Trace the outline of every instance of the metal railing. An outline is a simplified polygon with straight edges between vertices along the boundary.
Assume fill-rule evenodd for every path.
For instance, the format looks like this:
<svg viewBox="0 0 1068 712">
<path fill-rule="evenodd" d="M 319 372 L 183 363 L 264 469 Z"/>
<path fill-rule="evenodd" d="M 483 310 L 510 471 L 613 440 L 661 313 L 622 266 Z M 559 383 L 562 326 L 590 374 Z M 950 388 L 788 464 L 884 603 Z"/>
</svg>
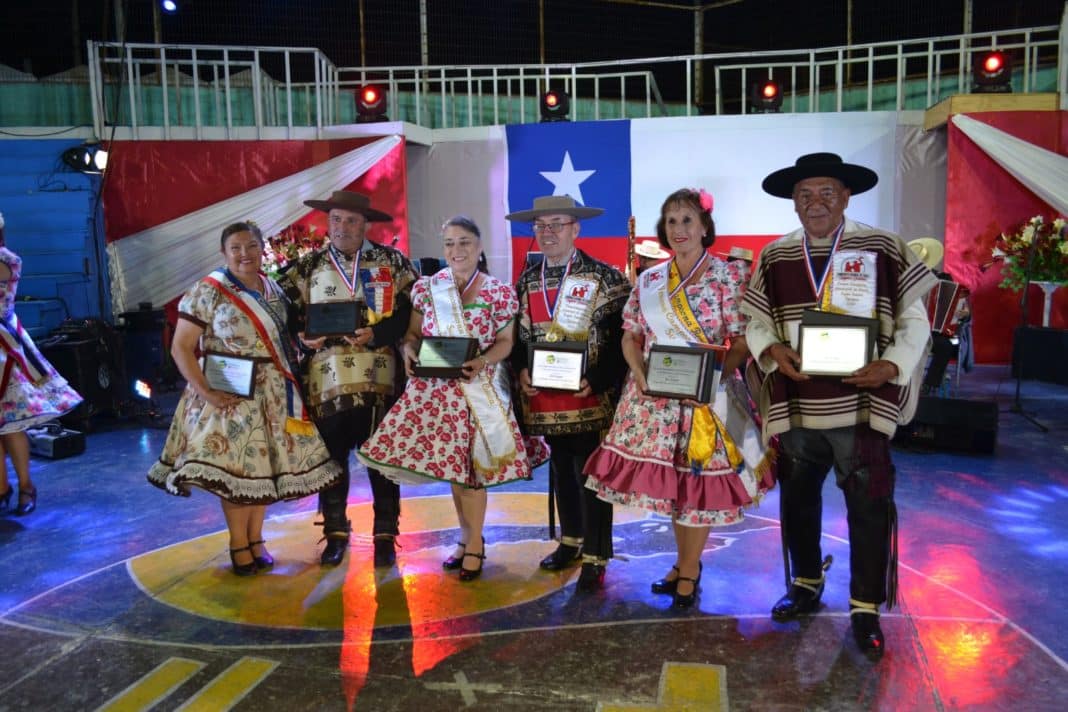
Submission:
<svg viewBox="0 0 1068 712">
<path fill-rule="evenodd" d="M 220 137 L 323 137 L 323 128 L 356 122 L 355 92 L 359 86 L 374 82 L 386 87 L 389 118 L 431 128 L 466 127 L 537 121 L 540 95 L 550 87 L 569 92 L 572 119 L 631 118 L 706 113 L 733 114 L 750 112 L 749 93 L 751 83 L 773 77 L 784 87 L 785 110 L 793 112 L 925 109 L 950 95 L 969 92 L 972 58 L 976 53 L 995 48 L 1008 52 L 1016 62 L 1015 91 L 1068 91 L 1065 20 L 1062 25 L 820 49 L 697 55 L 565 64 L 461 66 L 336 67 L 318 48 L 89 43 L 89 78 L 94 130 L 100 136 L 111 125 L 127 128 L 132 138 L 204 138 L 207 130 Z"/>
</svg>

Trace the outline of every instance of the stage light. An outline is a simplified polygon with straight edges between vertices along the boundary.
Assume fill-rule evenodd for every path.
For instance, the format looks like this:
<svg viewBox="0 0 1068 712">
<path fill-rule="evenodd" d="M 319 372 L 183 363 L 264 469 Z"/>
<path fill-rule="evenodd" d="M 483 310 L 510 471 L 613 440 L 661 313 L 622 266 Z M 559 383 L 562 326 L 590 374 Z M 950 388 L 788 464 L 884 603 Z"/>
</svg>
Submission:
<svg viewBox="0 0 1068 712">
<path fill-rule="evenodd" d="M 973 93 L 1011 93 L 1012 64 L 1010 56 L 1001 51 L 995 50 L 973 55 L 973 77 L 975 84 L 973 88 Z"/>
<path fill-rule="evenodd" d="M 569 121 L 570 100 L 569 96 L 566 92 L 555 90 L 549 90 L 542 95 L 540 105 L 541 122 Z"/>
<path fill-rule="evenodd" d="M 386 114 L 386 90 L 376 85 L 370 84 L 362 87 L 358 90 L 356 99 L 357 109 L 357 123 L 370 123 L 388 121 Z"/>
<path fill-rule="evenodd" d="M 152 391 L 150 385 L 146 382 L 142 380 L 137 380 L 134 385 L 134 390 L 135 394 L 144 399 L 151 399 L 152 395 Z"/>
<path fill-rule="evenodd" d="M 776 81 L 770 79 L 754 83 L 751 88 L 750 102 L 754 112 L 759 113 L 776 113 L 780 111 L 783 101 L 782 86 Z"/>
<path fill-rule="evenodd" d="M 108 153 L 99 143 L 88 143 L 80 146 L 67 149 L 62 155 L 62 159 L 69 167 L 81 172 L 91 174 L 102 174 L 107 165 Z"/>
<path fill-rule="evenodd" d="M 178 8 L 177 3 L 173 0 L 163 0 L 160 4 L 163 10 L 168 13 L 172 13 L 176 12 Z"/>
</svg>

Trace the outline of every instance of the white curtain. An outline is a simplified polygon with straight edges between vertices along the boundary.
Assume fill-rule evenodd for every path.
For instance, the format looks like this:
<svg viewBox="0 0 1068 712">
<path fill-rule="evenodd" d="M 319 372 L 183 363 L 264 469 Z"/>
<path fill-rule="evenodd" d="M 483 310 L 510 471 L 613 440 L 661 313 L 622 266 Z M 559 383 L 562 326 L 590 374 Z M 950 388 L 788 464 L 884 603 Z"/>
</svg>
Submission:
<svg viewBox="0 0 1068 712">
<path fill-rule="evenodd" d="M 1056 209 L 1060 215 L 1068 215 L 1068 158 L 1025 141 L 961 113 L 951 119 L 957 127 L 1008 172 L 1049 205 Z"/>
<path fill-rule="evenodd" d="M 309 199 L 326 199 L 333 190 L 342 189 L 365 173 L 403 140 L 398 136 L 389 136 L 358 148 L 305 170 L 143 231 L 112 242 L 107 246 L 111 284 L 113 314 L 135 309 L 140 302 L 150 302 L 157 308 L 184 292 L 196 281 L 222 263 L 218 239 L 222 228 L 233 222 L 250 219 L 259 225 L 265 237 L 273 235 L 311 211 L 302 201 Z"/>
</svg>

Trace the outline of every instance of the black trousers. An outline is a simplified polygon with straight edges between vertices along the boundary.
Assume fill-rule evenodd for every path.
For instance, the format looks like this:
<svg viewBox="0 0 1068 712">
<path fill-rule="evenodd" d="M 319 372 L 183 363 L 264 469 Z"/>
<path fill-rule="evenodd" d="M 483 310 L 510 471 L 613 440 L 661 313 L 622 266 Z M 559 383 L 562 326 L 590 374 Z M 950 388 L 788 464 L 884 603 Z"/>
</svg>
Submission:
<svg viewBox="0 0 1068 712">
<path fill-rule="evenodd" d="M 890 542 L 890 523 L 893 504 L 893 472 L 889 462 L 889 441 L 884 435 L 881 439 L 882 447 L 860 453 L 855 445 L 854 428 L 816 430 L 800 428 L 791 430 L 779 436 L 782 455 L 779 472 L 784 525 L 793 576 L 816 579 L 822 576 L 821 528 L 823 484 L 832 466 L 836 469 L 838 485 L 845 495 L 850 547 L 850 596 L 857 600 L 879 604 L 886 601 Z M 870 484 L 872 468 L 890 467 L 890 472 L 881 474 L 890 478 L 889 496 L 872 496 Z"/>
<path fill-rule="evenodd" d="M 931 357 L 923 383 L 926 390 L 933 391 L 940 389 L 947 368 L 950 361 L 958 353 L 958 346 L 952 342 L 950 338 L 940 333 L 932 333 L 932 346 Z"/>
<path fill-rule="evenodd" d="M 342 476 L 336 484 L 320 492 L 319 501 L 324 521 L 324 534 L 351 531 L 346 511 L 350 480 L 350 453 L 361 446 L 374 429 L 373 408 L 357 408 L 337 413 L 317 422 L 317 426 L 332 458 L 342 466 Z M 367 468 L 372 491 L 374 519 L 372 534 L 390 534 L 395 535 L 399 534 L 400 494 L 399 486 L 387 479 L 376 470 Z"/>
<path fill-rule="evenodd" d="M 584 487 L 585 477 L 583 471 L 586 461 L 600 443 L 597 431 L 575 434 L 546 436 L 545 440 L 551 448 L 550 473 L 556 492 L 556 504 L 563 536 L 583 539 L 583 554 L 603 559 L 612 558 L 612 505 L 597 498 L 595 492 Z"/>
</svg>

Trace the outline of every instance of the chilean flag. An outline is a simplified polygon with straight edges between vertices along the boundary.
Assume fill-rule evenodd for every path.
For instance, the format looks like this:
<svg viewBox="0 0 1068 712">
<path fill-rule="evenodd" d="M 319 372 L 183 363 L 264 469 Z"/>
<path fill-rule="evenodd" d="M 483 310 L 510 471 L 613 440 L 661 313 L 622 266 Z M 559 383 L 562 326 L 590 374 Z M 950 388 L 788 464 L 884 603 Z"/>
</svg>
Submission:
<svg viewBox="0 0 1068 712">
<path fill-rule="evenodd" d="M 507 126 L 509 172 L 508 195 L 509 212 L 529 209 L 536 197 L 551 195 L 570 195 L 578 204 L 606 209 L 603 215 L 582 220 L 578 242 L 580 248 L 597 258 L 623 268 L 626 262 L 628 221 L 633 212 L 630 197 L 631 177 L 630 120 L 596 122 L 528 124 Z M 528 250 L 537 250 L 529 223 L 512 222 L 511 227 L 514 278 L 522 270 Z"/>
</svg>

